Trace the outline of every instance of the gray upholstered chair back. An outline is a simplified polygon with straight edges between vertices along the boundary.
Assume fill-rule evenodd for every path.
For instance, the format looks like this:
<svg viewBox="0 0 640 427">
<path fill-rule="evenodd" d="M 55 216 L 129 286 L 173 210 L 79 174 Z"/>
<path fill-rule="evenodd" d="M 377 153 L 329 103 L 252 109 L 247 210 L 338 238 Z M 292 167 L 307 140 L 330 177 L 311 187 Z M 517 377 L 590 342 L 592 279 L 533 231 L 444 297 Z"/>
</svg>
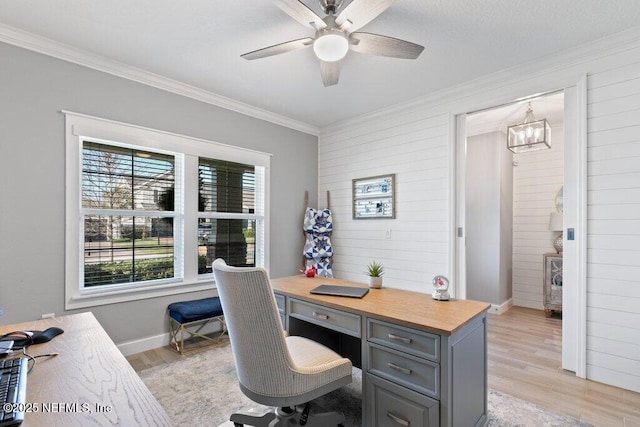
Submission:
<svg viewBox="0 0 640 427">
<path fill-rule="evenodd" d="M 292 361 L 289 355 L 275 298 L 266 270 L 261 268 L 239 268 L 228 266 L 221 258 L 213 262 L 213 271 L 226 322 L 240 382 L 245 388 L 260 395 L 276 397 L 280 395 L 285 396 L 291 394 Z"/>
</svg>

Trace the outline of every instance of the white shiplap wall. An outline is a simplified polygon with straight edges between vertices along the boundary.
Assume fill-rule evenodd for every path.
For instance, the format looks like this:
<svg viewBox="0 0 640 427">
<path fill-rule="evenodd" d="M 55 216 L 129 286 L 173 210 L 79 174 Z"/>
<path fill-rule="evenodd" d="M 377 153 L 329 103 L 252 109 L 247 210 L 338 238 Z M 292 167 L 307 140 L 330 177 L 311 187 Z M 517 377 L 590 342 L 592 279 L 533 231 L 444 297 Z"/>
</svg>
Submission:
<svg viewBox="0 0 640 427">
<path fill-rule="evenodd" d="M 366 283 L 365 266 L 373 260 L 380 260 L 385 266 L 384 285 L 430 293 L 432 276 L 449 273 L 449 171 L 448 115 L 431 115 L 425 111 L 419 111 L 391 120 L 381 120 L 361 128 L 350 129 L 323 139 L 319 149 L 319 179 L 320 195 L 329 190 L 334 223 L 332 241 L 334 248 L 333 270 L 336 277 Z M 396 219 L 352 219 L 352 179 L 395 173 L 395 195 Z"/>
<path fill-rule="evenodd" d="M 588 224 L 587 375 L 594 380 L 613 383 L 640 392 L 640 48 L 632 62 L 618 56 L 608 69 L 590 75 L 588 81 L 588 205 L 587 218 Z"/>
<path fill-rule="evenodd" d="M 555 211 L 555 197 L 563 184 L 564 174 L 564 161 L 563 126 L 552 126 L 552 149 L 514 155 L 514 161 L 518 163 L 514 170 L 513 249 L 513 286 L 512 291 L 513 305 L 543 310 L 543 253 L 555 252 L 551 243 L 559 233 L 548 231 L 550 213 Z"/>
<path fill-rule="evenodd" d="M 428 291 L 423 285 L 436 273 L 450 274 L 454 268 L 448 254 L 453 241 L 449 189 L 454 185 L 450 178 L 451 151 L 448 146 L 454 139 L 450 117 L 511 101 L 519 97 L 571 86 L 586 74 L 588 90 L 587 275 L 587 313 L 586 374 L 588 378 L 640 392 L 640 27 L 574 50 L 536 61 L 535 66 L 514 68 L 414 102 L 403 107 L 396 107 L 322 131 L 319 138 L 319 191 L 331 190 L 336 225 L 332 238 L 335 246 L 335 272 L 338 277 L 365 282 L 361 271 L 369 260 L 378 258 L 387 268 L 386 285 Z M 397 220 L 352 221 L 351 216 L 350 179 L 385 173 L 397 173 Z M 386 228 L 391 229 L 391 240 L 384 237 Z"/>
</svg>

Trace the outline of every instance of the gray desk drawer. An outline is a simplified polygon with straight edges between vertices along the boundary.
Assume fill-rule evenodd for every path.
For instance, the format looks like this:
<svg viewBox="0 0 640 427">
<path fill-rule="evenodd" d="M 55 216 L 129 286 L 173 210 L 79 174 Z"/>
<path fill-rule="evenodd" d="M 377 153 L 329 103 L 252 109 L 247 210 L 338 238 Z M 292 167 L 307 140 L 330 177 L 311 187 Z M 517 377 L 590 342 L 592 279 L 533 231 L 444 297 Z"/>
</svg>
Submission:
<svg viewBox="0 0 640 427">
<path fill-rule="evenodd" d="M 288 330 L 288 326 L 286 323 L 286 309 L 285 296 L 280 294 L 275 293 L 275 297 L 282 325 L 284 330 Z"/>
<path fill-rule="evenodd" d="M 333 309 L 305 301 L 289 298 L 289 312 L 290 316 L 334 330 L 356 337 L 361 337 L 361 317 L 358 315 Z"/>
<path fill-rule="evenodd" d="M 400 385 L 435 398 L 439 398 L 439 382 L 440 368 L 438 364 L 388 348 L 370 343 L 368 345 L 368 372 L 379 376 Z"/>
<path fill-rule="evenodd" d="M 368 375 L 366 383 L 368 397 L 371 403 L 367 410 L 370 425 L 380 427 L 433 427 L 439 425 L 439 402 L 415 392 L 403 388 L 372 375 Z"/>
<path fill-rule="evenodd" d="M 416 356 L 438 362 L 440 350 L 440 336 L 415 329 L 392 324 L 374 319 L 368 319 L 367 326 L 368 340 L 374 343 L 412 354 Z"/>
<path fill-rule="evenodd" d="M 279 294 L 275 294 L 275 297 L 278 309 L 281 314 L 286 314 L 285 298 L 284 295 Z"/>
</svg>

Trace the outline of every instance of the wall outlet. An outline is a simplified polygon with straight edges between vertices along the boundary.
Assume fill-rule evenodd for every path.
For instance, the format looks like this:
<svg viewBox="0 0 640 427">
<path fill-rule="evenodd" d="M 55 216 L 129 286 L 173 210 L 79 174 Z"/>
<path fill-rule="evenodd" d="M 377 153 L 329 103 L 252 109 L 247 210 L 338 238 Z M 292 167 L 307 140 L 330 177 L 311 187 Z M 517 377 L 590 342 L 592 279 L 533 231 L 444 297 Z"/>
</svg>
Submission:
<svg viewBox="0 0 640 427">
<path fill-rule="evenodd" d="M 47 314 L 42 314 L 41 318 L 44 319 L 53 318 L 55 317 L 55 313 L 45 313 Z"/>
<path fill-rule="evenodd" d="M 385 238 L 387 239 L 391 239 L 391 228 L 387 228 L 385 231 Z"/>
</svg>

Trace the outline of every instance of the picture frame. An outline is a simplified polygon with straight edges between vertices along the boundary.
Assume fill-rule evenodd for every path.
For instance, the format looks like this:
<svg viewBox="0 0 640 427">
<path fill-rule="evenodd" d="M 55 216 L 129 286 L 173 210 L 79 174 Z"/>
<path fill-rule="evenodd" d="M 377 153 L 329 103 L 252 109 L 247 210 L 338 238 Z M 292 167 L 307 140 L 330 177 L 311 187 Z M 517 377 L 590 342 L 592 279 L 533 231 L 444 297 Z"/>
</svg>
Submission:
<svg viewBox="0 0 640 427">
<path fill-rule="evenodd" d="M 355 179 L 352 180 L 352 194 L 353 198 L 352 209 L 352 219 L 395 219 L 395 174 L 382 175 Z"/>
</svg>

